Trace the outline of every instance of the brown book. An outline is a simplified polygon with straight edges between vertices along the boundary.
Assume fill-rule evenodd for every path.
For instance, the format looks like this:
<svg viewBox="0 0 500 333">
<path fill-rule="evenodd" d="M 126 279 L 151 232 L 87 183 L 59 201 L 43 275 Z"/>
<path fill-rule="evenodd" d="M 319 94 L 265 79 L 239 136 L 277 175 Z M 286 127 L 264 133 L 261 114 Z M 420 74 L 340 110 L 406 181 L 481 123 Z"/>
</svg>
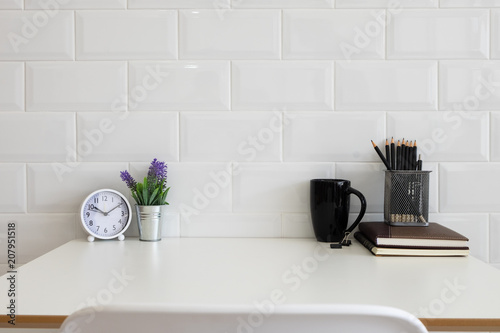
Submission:
<svg viewBox="0 0 500 333">
<path fill-rule="evenodd" d="M 377 256 L 432 256 L 436 257 L 441 256 L 467 256 L 469 253 L 469 247 L 459 248 L 412 248 L 390 247 L 378 247 L 373 244 L 364 234 L 358 231 L 353 236 L 366 248 L 373 254 Z"/>
<path fill-rule="evenodd" d="M 464 248 L 468 246 L 468 238 L 452 230 L 437 223 L 429 223 L 428 227 L 414 226 L 391 226 L 383 222 L 363 222 L 359 224 L 359 231 L 363 233 L 376 247 L 410 247 L 433 248 Z"/>
</svg>

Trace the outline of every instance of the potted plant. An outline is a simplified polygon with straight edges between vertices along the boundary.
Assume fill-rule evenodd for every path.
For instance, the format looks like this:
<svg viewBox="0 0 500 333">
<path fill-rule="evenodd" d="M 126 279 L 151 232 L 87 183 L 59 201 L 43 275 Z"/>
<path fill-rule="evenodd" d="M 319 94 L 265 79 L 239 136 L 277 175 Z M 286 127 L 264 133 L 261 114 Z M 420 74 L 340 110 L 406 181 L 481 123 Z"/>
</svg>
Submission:
<svg viewBox="0 0 500 333">
<path fill-rule="evenodd" d="M 140 240 L 145 241 L 157 241 L 161 240 L 161 227 L 165 216 L 164 207 L 169 204 L 166 200 L 170 187 L 167 187 L 167 165 L 163 162 L 159 161 L 155 158 L 151 163 L 147 174 L 142 183 L 138 183 L 130 174 L 127 170 L 120 172 L 121 179 L 125 182 L 130 190 L 132 196 L 136 202 L 135 209 L 136 207 L 137 218 Z"/>
</svg>

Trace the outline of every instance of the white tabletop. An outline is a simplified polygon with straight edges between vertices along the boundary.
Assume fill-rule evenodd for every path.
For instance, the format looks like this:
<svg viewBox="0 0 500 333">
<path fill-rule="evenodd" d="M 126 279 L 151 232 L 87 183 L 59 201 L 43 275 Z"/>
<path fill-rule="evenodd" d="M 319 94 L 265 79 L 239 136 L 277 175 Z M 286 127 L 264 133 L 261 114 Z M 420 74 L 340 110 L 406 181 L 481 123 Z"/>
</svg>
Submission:
<svg viewBox="0 0 500 333">
<path fill-rule="evenodd" d="M 166 238 L 159 242 L 142 242 L 132 237 L 122 242 L 115 240 L 90 243 L 85 240 L 74 240 L 19 268 L 17 272 L 17 316 L 66 316 L 82 306 L 95 306 L 101 304 L 135 303 L 181 305 L 251 305 L 257 307 L 262 303 L 305 304 L 357 303 L 386 305 L 400 308 L 416 315 L 431 329 L 451 325 L 477 325 L 500 331 L 500 271 L 472 257 L 375 257 L 353 239 L 353 246 L 331 250 L 327 244 L 308 239 Z M 0 290 L 8 290 L 7 280 L 4 275 L 0 280 Z M 1 292 L 0 297 L 4 305 L 8 302 L 7 292 Z"/>
</svg>

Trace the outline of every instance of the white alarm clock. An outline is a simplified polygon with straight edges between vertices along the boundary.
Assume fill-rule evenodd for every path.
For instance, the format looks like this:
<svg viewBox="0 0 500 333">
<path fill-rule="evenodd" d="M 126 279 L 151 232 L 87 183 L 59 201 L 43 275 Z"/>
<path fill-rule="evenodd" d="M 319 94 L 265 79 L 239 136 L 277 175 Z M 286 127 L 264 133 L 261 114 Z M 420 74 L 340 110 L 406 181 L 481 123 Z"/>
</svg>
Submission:
<svg viewBox="0 0 500 333">
<path fill-rule="evenodd" d="M 126 237 L 123 234 L 130 225 L 132 213 L 130 204 L 124 195 L 117 191 L 110 189 L 100 189 L 93 192 L 86 197 L 82 204 L 80 212 L 80 216 L 83 227 L 89 233 L 88 240 L 91 243 L 95 238 L 104 239 L 111 239 L 117 237 L 120 241 Z"/>
</svg>

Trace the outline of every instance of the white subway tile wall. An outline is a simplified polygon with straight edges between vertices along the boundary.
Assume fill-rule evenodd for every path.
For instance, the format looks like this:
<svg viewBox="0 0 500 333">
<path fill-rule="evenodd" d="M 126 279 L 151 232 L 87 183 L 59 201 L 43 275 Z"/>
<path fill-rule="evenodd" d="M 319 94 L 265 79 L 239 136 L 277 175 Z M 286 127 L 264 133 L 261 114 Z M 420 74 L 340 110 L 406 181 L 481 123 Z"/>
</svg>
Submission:
<svg viewBox="0 0 500 333">
<path fill-rule="evenodd" d="M 76 60 L 105 60 L 128 59 L 177 59 L 177 12 L 170 10 L 152 10 L 102 11 L 96 10 L 94 11 L 76 11 Z"/>
<path fill-rule="evenodd" d="M 20 62 L 0 62 L 0 111 L 24 111 L 24 63 Z"/>
<path fill-rule="evenodd" d="M 438 7 L 439 3 L 438 4 L 438 0 L 379 0 L 336 0 L 336 8 L 386 8 L 397 12 L 401 8 L 433 8 Z"/>
<path fill-rule="evenodd" d="M 230 110 L 230 61 L 170 61 L 168 62 L 129 62 L 129 110 L 135 110 L 178 111 L 201 110 Z"/>
<path fill-rule="evenodd" d="M 179 10 L 179 41 L 179 53 L 181 59 L 279 59 L 281 46 L 281 14 L 279 10 L 250 10 L 203 9 L 199 10 Z"/>
<path fill-rule="evenodd" d="M 333 61 L 234 61 L 232 68 L 232 106 L 234 110 L 278 110 L 282 111 L 291 110 L 295 111 L 306 110 L 333 110 Z"/>
<path fill-rule="evenodd" d="M 0 60 L 74 60 L 74 54 L 75 45 L 74 37 L 74 17 L 73 12 L 67 11 L 59 11 L 57 14 L 44 11 L 27 10 L 23 11 L 7 11 L 0 11 L 0 30 L 2 34 L 0 41 Z"/>
<path fill-rule="evenodd" d="M 42 1 L 38 0 L 24 0 L 25 5 L 25 9 L 32 9 L 52 11 L 56 11 L 60 9 L 123 9 L 127 8 L 127 0 L 61 0 L 52 1 L 50 0 L 46 0 Z"/>
<path fill-rule="evenodd" d="M 426 170 L 431 170 L 430 197 L 431 219 L 453 228 L 471 238 L 471 254 L 500 268 L 500 87 L 500 0 L 52 0 L 0 0 L 0 229 L 12 220 L 19 223 L 20 263 L 24 263 L 73 238 L 85 237 L 78 218 L 79 207 L 86 195 L 99 188 L 113 188 L 126 194 L 133 201 L 118 172 L 128 170 L 136 177 L 142 177 L 153 157 L 167 162 L 170 193 L 164 237 L 314 237 L 309 214 L 309 180 L 315 178 L 346 178 L 367 197 L 368 207 L 364 221 L 382 220 L 384 168 L 373 150 L 370 139 L 382 147 L 386 138 L 417 140 Z M 359 201 L 352 198 L 351 221 L 359 210 Z M 136 218 L 126 235 L 137 236 Z M 48 228 L 58 229 L 58 233 L 45 234 Z M 7 262 L 0 254 L 0 265 Z"/>
<path fill-rule="evenodd" d="M 436 110 L 438 97 L 437 82 L 438 65 L 436 61 L 353 61 L 349 60 L 337 61 L 335 69 L 335 102 L 336 110 L 354 110 L 358 111 L 369 110 L 379 110 L 383 111 L 402 110 L 408 111 L 413 110 Z"/>
<path fill-rule="evenodd" d="M 72 62 L 67 61 L 55 62 L 26 62 L 26 111 L 70 111 L 103 110 L 112 111 L 127 110 L 127 62 L 84 61 Z"/>
<path fill-rule="evenodd" d="M 352 59 L 383 59 L 385 54 L 385 35 L 380 24 L 374 21 L 372 10 L 313 10 L 299 10 L 288 10 L 283 13 L 283 58 L 288 59 L 344 59 L 352 54 Z M 375 27 L 374 36 L 368 44 L 357 52 L 352 52 L 351 45 L 353 40 L 358 40 L 361 31 Z"/>
<path fill-rule="evenodd" d="M 23 0 L 0 0 L 0 9 L 22 9 L 23 7 Z"/>
<path fill-rule="evenodd" d="M 415 10 L 403 10 L 392 18 L 392 22 L 388 25 L 387 40 L 388 59 L 424 59 L 435 58 L 439 59 L 474 58 L 484 59 L 489 57 L 489 9 L 465 9 L 429 10 Z"/>
</svg>

